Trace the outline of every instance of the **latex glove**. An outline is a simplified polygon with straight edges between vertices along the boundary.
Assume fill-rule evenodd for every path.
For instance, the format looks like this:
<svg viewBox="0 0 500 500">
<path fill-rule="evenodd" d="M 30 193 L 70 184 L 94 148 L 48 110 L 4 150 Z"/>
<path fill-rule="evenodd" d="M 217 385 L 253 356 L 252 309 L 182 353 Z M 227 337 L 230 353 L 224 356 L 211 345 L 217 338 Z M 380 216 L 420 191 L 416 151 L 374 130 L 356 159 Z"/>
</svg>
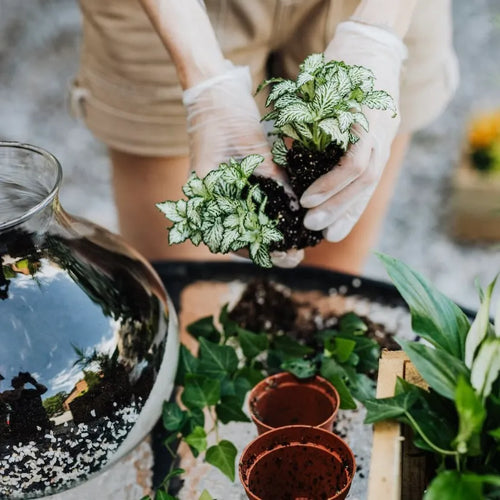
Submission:
<svg viewBox="0 0 500 500">
<path fill-rule="evenodd" d="M 324 239 L 334 242 L 344 239 L 350 232 L 362 214 L 375 190 L 390 154 L 391 145 L 398 130 L 400 120 L 399 116 L 393 117 L 391 110 L 377 110 L 363 109 L 369 124 L 369 133 L 357 125 L 353 129 L 360 138 L 358 142 L 350 146 L 339 165 L 313 183 L 304 193 L 300 201 L 303 206 L 309 209 L 304 220 L 304 225 L 310 230 L 323 230 Z M 407 53 L 406 48 L 398 36 L 382 28 L 352 21 L 347 21 L 338 25 L 334 38 L 325 50 L 325 60 L 341 60 L 350 65 L 362 65 L 372 70 L 375 76 L 374 88 L 378 90 L 384 90 L 390 94 L 397 106 L 399 98 L 400 70 Z"/>
<path fill-rule="evenodd" d="M 280 182 L 291 193 L 286 177 L 282 169 L 273 163 L 270 148 L 260 121 L 260 114 L 256 103 L 252 95 L 252 82 L 249 68 L 245 66 L 234 66 L 227 60 L 227 68 L 225 72 L 202 82 L 184 91 L 182 99 L 187 110 L 188 132 L 190 145 L 191 167 L 199 176 L 203 176 L 231 157 L 240 158 L 252 153 L 264 155 L 265 161 L 256 169 L 255 174 L 273 178 Z M 290 250 L 286 252 L 275 252 L 270 255 L 274 265 L 281 267 L 296 267 L 304 257 L 304 250 Z"/>
</svg>

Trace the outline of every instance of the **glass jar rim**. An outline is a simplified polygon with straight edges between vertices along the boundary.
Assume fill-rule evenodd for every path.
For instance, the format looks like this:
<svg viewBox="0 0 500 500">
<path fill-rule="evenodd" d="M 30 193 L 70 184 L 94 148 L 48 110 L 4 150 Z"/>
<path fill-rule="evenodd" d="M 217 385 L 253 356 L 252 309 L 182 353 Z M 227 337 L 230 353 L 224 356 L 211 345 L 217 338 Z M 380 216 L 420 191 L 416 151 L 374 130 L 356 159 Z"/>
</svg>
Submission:
<svg viewBox="0 0 500 500">
<path fill-rule="evenodd" d="M 9 148 L 10 149 L 16 149 L 28 151 L 38 154 L 44 158 L 47 162 L 56 168 L 56 175 L 54 184 L 45 197 L 39 202 L 19 216 L 4 221 L 0 221 L 0 230 L 6 229 L 23 223 L 35 214 L 38 213 L 51 203 L 56 197 L 62 181 L 62 168 L 59 162 L 55 156 L 44 149 L 30 144 L 11 141 L 0 141 L 0 150 Z"/>
</svg>

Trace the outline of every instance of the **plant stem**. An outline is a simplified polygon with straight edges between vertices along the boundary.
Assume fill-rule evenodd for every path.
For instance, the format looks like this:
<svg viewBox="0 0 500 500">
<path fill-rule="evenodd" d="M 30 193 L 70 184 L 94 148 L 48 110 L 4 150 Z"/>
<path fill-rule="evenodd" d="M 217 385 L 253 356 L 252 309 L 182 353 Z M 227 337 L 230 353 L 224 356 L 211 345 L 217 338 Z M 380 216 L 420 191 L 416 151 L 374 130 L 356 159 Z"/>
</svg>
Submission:
<svg viewBox="0 0 500 500">
<path fill-rule="evenodd" d="M 410 413 L 406 411 L 405 415 L 408 419 L 410 423 L 427 444 L 434 450 L 438 453 L 443 455 L 454 456 L 458 459 L 460 454 L 456 451 L 450 450 L 445 450 L 441 448 L 436 445 L 425 435 L 423 431 L 415 420 Z"/>
</svg>

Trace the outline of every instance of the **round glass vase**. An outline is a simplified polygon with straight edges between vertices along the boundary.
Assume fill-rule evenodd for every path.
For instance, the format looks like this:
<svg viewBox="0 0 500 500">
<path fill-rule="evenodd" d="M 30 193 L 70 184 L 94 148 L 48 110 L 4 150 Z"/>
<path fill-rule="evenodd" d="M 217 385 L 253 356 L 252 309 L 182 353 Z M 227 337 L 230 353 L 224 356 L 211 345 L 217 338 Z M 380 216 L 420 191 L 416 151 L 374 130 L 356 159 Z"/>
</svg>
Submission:
<svg viewBox="0 0 500 500">
<path fill-rule="evenodd" d="M 57 197 L 63 174 L 56 158 L 44 150 L 30 145 L 0 142 L 0 471 L 0 498 L 38 498 L 75 486 L 115 461 L 134 448 L 150 431 L 160 416 L 162 404 L 172 393 L 177 363 L 179 341 L 176 314 L 162 283 L 150 264 L 119 237 L 85 220 L 68 215 L 61 206 Z"/>
</svg>

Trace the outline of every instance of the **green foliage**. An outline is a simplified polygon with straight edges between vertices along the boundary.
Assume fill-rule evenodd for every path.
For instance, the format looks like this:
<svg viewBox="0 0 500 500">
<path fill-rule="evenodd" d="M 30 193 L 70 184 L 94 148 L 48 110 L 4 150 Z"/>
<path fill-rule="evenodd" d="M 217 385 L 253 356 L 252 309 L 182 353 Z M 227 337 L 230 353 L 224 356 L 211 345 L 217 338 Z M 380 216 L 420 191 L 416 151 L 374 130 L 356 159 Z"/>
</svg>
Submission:
<svg viewBox="0 0 500 500">
<path fill-rule="evenodd" d="M 273 146 L 273 159 L 279 165 L 286 165 L 286 147 L 282 137 L 288 137 L 297 141 L 306 149 L 323 152 L 330 143 L 335 142 L 345 151 L 351 143 L 355 143 L 359 139 L 353 127 L 356 123 L 368 132 L 369 124 L 362 110 L 363 106 L 373 109 L 397 111 L 390 95 L 383 90 L 374 90 L 374 76 L 371 70 L 361 66 L 351 66 L 339 61 L 325 62 L 323 54 L 312 54 L 306 58 L 300 66 L 300 71 L 295 81 L 279 78 L 268 79 L 258 87 L 257 93 L 270 84 L 272 87 L 266 102 L 266 106 L 273 106 L 273 110 L 263 117 L 263 120 L 273 120 L 278 138 Z"/>
<path fill-rule="evenodd" d="M 50 418 L 58 415 L 64 413 L 63 402 L 67 399 L 68 395 L 65 391 L 61 391 L 52 396 L 48 397 L 42 401 L 43 406 L 47 414 L 47 417 Z"/>
<path fill-rule="evenodd" d="M 366 424 L 392 418 L 409 425 L 414 431 L 415 445 L 434 454 L 440 466 L 424 497 L 425 500 L 486 499 L 498 498 L 500 491 L 500 455 L 498 422 L 500 417 L 500 303 L 494 324 L 489 321 L 489 310 L 496 279 L 484 291 L 480 290 L 481 306 L 472 324 L 461 310 L 439 292 L 420 275 L 401 262 L 386 256 L 380 256 L 390 276 L 410 307 L 414 329 L 432 345 L 398 340 L 430 388 L 424 390 L 402 380 L 396 384 L 396 396 L 365 401 L 367 411 Z"/>
<path fill-rule="evenodd" d="M 169 230 L 169 244 L 178 244 L 190 239 L 195 246 L 203 242 L 214 253 L 236 252 L 247 247 L 251 258 L 257 265 L 268 268 L 272 266 L 269 250 L 270 243 L 281 241 L 284 236 L 276 229 L 277 221 L 269 218 L 265 212 L 267 199 L 258 185 L 250 182 L 249 178 L 264 158 L 256 154 L 246 156 L 240 161 L 231 158 L 228 163 L 221 163 L 218 168 L 209 172 L 203 179 L 193 172 L 183 187 L 183 191 L 187 198 L 176 201 L 165 201 L 156 205 L 173 224 Z"/>
</svg>

